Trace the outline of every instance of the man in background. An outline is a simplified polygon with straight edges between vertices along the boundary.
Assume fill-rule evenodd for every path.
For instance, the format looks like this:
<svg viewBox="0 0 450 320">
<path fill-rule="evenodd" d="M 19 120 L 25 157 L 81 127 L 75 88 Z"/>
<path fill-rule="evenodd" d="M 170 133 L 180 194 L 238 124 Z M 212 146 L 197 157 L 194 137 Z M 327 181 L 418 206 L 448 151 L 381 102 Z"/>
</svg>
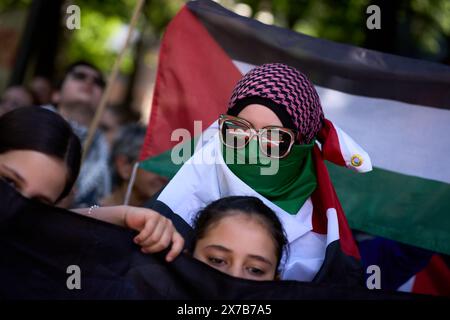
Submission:
<svg viewBox="0 0 450 320">
<path fill-rule="evenodd" d="M 52 97 L 53 105 L 46 105 L 45 107 L 54 110 L 62 115 L 71 124 L 73 129 L 84 145 L 87 136 L 89 127 L 99 103 L 105 87 L 105 82 L 102 73 L 96 66 L 84 61 L 78 61 L 69 65 L 62 79 Z M 90 206 L 98 203 L 101 198 L 110 193 L 111 187 L 111 178 L 108 165 L 109 153 L 109 147 L 104 137 L 100 132 L 96 132 L 90 149 L 81 167 L 80 174 L 75 187 L 74 199 L 73 203 L 67 203 L 67 206 L 81 207 L 82 206 Z"/>
</svg>

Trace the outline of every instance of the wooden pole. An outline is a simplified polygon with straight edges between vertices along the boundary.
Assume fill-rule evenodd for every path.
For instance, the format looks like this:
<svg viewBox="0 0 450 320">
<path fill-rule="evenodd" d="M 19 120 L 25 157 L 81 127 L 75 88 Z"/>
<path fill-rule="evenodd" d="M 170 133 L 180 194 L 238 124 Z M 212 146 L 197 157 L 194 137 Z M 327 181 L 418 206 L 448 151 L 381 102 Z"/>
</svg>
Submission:
<svg viewBox="0 0 450 320">
<path fill-rule="evenodd" d="M 87 137 L 84 144 L 82 161 L 84 161 L 89 150 L 91 146 L 96 132 L 99 124 L 100 119 L 105 109 L 112 90 L 112 87 L 118 74 L 122 59 L 128 47 L 132 33 L 134 30 L 143 7 L 145 0 L 138 0 L 134 8 L 133 14 L 130 22 L 128 31 L 125 43 L 118 55 L 115 61 L 110 75 L 108 79 L 106 88 L 101 98 L 100 102 L 93 119 L 90 125 Z"/>
</svg>

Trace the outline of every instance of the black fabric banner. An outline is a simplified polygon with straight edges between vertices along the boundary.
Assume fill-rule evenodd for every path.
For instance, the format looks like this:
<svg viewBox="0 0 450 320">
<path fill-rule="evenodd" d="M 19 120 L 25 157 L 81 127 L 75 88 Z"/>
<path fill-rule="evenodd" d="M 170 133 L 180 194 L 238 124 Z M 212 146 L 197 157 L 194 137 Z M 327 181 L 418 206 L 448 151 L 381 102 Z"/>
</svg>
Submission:
<svg viewBox="0 0 450 320">
<path fill-rule="evenodd" d="M 307 283 L 292 281 L 268 281 L 260 282 L 234 278 L 220 272 L 192 258 L 186 253 L 181 254 L 173 263 L 164 262 L 164 254 L 144 255 L 132 241 L 135 232 L 73 213 L 69 211 L 52 207 L 24 198 L 4 181 L 0 181 L 0 298 L 5 299 L 189 299 L 208 300 L 212 299 L 229 300 L 248 299 L 252 300 L 323 299 L 398 299 L 402 300 L 421 297 L 408 294 L 373 291 L 354 286 L 335 285 L 329 282 Z M 79 267 L 81 289 L 69 289 L 67 283 L 73 273 L 69 266 Z"/>
</svg>

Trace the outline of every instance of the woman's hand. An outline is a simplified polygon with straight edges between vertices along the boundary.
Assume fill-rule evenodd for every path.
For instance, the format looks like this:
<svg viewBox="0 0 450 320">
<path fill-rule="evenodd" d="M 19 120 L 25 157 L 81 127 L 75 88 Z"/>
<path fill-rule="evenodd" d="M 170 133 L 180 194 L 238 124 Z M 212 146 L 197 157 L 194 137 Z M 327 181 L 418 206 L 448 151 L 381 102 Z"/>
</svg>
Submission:
<svg viewBox="0 0 450 320">
<path fill-rule="evenodd" d="M 167 248 L 172 244 L 170 251 L 166 256 L 166 261 L 173 261 L 179 254 L 182 250 L 184 245 L 184 239 L 177 231 L 170 220 L 153 210 L 144 208 L 125 206 L 124 225 L 129 228 L 139 231 L 139 234 L 134 238 L 134 242 L 142 247 L 141 251 L 145 253 L 152 253 L 161 251 Z"/>
</svg>

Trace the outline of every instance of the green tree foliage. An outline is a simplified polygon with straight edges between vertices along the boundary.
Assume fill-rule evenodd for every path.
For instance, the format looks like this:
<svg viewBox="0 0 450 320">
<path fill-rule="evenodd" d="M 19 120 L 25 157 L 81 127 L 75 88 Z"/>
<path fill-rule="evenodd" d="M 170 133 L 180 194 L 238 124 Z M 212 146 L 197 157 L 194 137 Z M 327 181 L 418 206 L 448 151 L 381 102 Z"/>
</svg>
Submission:
<svg viewBox="0 0 450 320">
<path fill-rule="evenodd" d="M 68 39 L 65 57 L 65 61 L 87 60 L 91 61 L 101 69 L 105 71 L 109 70 L 113 63 L 117 53 L 110 45 L 113 35 L 120 31 L 124 21 L 117 16 L 106 16 L 98 11 L 81 9 L 81 18 L 82 24 L 79 30 L 70 31 L 70 36 Z M 128 51 L 123 61 L 121 71 L 126 73 L 130 72 L 132 65 L 132 60 Z"/>
<path fill-rule="evenodd" d="M 71 3 L 80 6 L 81 16 L 81 29 L 66 32 L 66 40 L 64 51 L 64 61 L 72 61 L 80 59 L 86 59 L 92 62 L 105 72 L 108 72 L 113 64 L 118 52 L 111 47 L 111 41 L 118 33 L 122 29 L 129 23 L 137 0 L 108 1 L 94 0 L 77 0 Z M 146 0 L 137 29 L 142 29 L 143 25 L 149 26 L 157 36 L 161 35 L 165 27 L 185 2 L 181 0 L 173 0 L 169 1 L 157 0 Z M 125 74 L 130 74 L 133 70 L 134 66 L 133 51 L 129 49 L 123 60 L 121 67 L 121 72 Z"/>
<path fill-rule="evenodd" d="M 417 58 L 426 59 L 450 64 L 450 1 L 445 0 L 371 0 L 219 0 L 218 2 L 230 9 L 241 3 L 248 4 L 252 9 L 252 18 L 261 10 L 273 12 L 275 24 L 287 28 L 316 37 L 375 49 Z M 81 30 L 65 30 L 60 42 L 60 61 L 65 64 L 76 59 L 88 59 L 105 71 L 109 71 L 117 54 L 111 47 L 111 38 L 129 22 L 137 0 L 106 1 L 98 0 L 73 0 L 64 3 L 78 5 L 81 10 Z M 146 0 L 138 27 L 141 32 L 145 28 L 145 37 L 152 33 L 157 39 L 161 36 L 168 23 L 184 4 L 187 0 Z M 381 8 L 383 35 L 374 41 L 374 31 L 366 29 L 366 8 L 371 4 L 379 4 Z M 0 0 L 0 12 L 12 9 L 24 9 L 31 6 L 32 0 Z M 129 51 L 124 60 L 121 71 L 125 74 L 130 74 L 134 68 L 134 51 Z M 385 35 L 388 39 L 383 43 Z M 389 25 L 387 19 L 392 19 Z"/>
</svg>

